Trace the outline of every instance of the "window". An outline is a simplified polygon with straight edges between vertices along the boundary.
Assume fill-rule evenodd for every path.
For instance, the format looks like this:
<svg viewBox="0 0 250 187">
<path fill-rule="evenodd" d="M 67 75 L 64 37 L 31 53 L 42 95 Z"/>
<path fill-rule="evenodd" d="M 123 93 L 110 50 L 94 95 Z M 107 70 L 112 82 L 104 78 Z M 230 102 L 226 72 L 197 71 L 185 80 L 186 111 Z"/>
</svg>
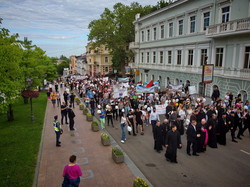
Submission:
<svg viewBox="0 0 250 187">
<path fill-rule="evenodd" d="M 177 50 L 177 64 L 180 65 L 181 65 L 181 61 L 182 51 L 181 50 Z"/>
<path fill-rule="evenodd" d="M 191 16 L 190 19 L 190 33 L 194 33 L 195 31 L 195 18 L 196 20 L 195 16 Z"/>
<path fill-rule="evenodd" d="M 169 23 L 169 37 L 173 37 L 173 23 Z"/>
<path fill-rule="evenodd" d="M 107 67 L 105 67 L 105 72 L 109 72 L 109 68 Z"/>
<path fill-rule="evenodd" d="M 141 56 L 141 63 L 145 62 L 144 61 L 144 53 L 142 51 Z"/>
<path fill-rule="evenodd" d="M 156 63 L 156 52 L 154 50 L 153 55 L 153 63 Z"/>
<path fill-rule="evenodd" d="M 160 64 L 164 63 L 163 62 L 163 51 L 160 51 Z"/>
<path fill-rule="evenodd" d="M 153 40 L 156 40 L 156 26 L 153 30 Z"/>
<path fill-rule="evenodd" d="M 172 51 L 168 51 L 168 64 L 171 64 L 172 55 Z"/>
<path fill-rule="evenodd" d="M 144 42 L 144 31 L 142 31 L 141 34 L 141 41 Z"/>
<path fill-rule="evenodd" d="M 188 65 L 192 66 L 193 64 L 193 50 L 188 50 Z"/>
<path fill-rule="evenodd" d="M 165 38 L 164 37 L 164 25 L 161 25 L 161 39 Z"/>
<path fill-rule="evenodd" d="M 207 12 L 203 14 L 204 18 L 203 29 L 204 32 L 206 29 L 207 26 L 208 28 L 210 21 L 210 12 Z"/>
<path fill-rule="evenodd" d="M 108 48 L 106 44 L 105 47 L 105 51 L 108 51 Z"/>
<path fill-rule="evenodd" d="M 179 20 L 179 25 L 178 30 L 179 28 L 179 33 L 177 34 L 182 35 L 183 33 L 183 20 Z"/>
<path fill-rule="evenodd" d="M 216 48 L 216 57 L 215 66 L 218 67 L 222 67 L 223 57 L 223 50 L 225 49 L 221 48 Z"/>
<path fill-rule="evenodd" d="M 149 57 L 149 52 L 147 52 L 147 63 L 149 63 L 149 59 L 150 55 Z"/>
<path fill-rule="evenodd" d="M 150 30 L 147 30 L 147 41 L 151 40 L 150 39 Z"/>
<path fill-rule="evenodd" d="M 205 63 L 206 65 L 207 55 L 207 49 L 201 49 L 201 61 L 200 65 L 203 66 Z"/>
<path fill-rule="evenodd" d="M 154 75 L 152 75 L 151 78 L 151 80 L 154 80 Z"/>
<path fill-rule="evenodd" d="M 105 63 L 108 63 L 109 61 L 108 57 L 105 57 Z"/>
<path fill-rule="evenodd" d="M 226 7 L 225 7 L 221 9 L 222 13 L 222 23 L 225 23 L 229 21 L 229 17 L 230 7 L 228 6 Z"/>
<path fill-rule="evenodd" d="M 245 49 L 245 53 L 244 68 L 246 69 L 250 69 L 250 46 L 247 46 Z"/>
</svg>

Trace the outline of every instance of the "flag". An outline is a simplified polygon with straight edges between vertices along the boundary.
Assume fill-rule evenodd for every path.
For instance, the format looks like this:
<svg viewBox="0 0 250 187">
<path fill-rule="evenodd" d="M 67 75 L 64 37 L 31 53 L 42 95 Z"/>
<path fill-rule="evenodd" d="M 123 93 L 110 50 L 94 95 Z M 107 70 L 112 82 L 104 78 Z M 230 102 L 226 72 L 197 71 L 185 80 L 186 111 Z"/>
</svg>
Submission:
<svg viewBox="0 0 250 187">
<path fill-rule="evenodd" d="M 136 88 L 136 92 L 139 93 L 154 93 L 154 91 L 155 87 L 153 86 L 149 87 L 145 87 L 137 85 Z"/>
<path fill-rule="evenodd" d="M 151 80 L 146 86 L 147 87 L 151 87 L 155 84 L 153 82 L 155 81 Z"/>
</svg>

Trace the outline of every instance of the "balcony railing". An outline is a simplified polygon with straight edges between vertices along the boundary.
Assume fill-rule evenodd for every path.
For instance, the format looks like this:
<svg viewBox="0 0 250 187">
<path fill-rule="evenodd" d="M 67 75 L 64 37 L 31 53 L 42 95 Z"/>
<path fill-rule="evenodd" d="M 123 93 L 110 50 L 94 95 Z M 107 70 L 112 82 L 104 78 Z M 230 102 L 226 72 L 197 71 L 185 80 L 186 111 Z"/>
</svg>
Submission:
<svg viewBox="0 0 250 187">
<path fill-rule="evenodd" d="M 247 18 L 246 18 L 230 21 L 226 23 L 219 24 L 213 25 L 208 27 L 206 31 L 206 36 L 209 37 L 216 37 L 228 35 L 231 35 L 243 33 L 249 33 L 250 31 L 250 17 L 249 17 Z"/>
<path fill-rule="evenodd" d="M 178 72 L 189 73 L 198 74 L 202 74 L 202 66 L 182 66 L 163 64 L 150 64 L 144 63 L 142 64 L 128 64 L 132 67 L 131 68 L 135 69 L 140 68 L 138 69 L 157 70 L 169 71 Z M 239 69 L 227 68 L 215 67 L 214 70 L 214 76 L 224 77 L 239 78 L 250 79 L 250 69 Z"/>
<path fill-rule="evenodd" d="M 129 49 L 135 49 L 139 48 L 139 43 L 137 42 L 130 42 L 129 45 Z"/>
</svg>

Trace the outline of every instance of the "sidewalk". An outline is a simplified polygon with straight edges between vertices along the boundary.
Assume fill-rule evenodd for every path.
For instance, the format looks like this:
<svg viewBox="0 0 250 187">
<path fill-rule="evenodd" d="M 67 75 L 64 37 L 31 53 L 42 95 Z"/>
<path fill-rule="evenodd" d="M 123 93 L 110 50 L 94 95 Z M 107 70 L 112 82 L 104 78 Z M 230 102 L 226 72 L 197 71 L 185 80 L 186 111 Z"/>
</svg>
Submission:
<svg viewBox="0 0 250 187">
<path fill-rule="evenodd" d="M 102 146 L 100 139 L 100 132 L 92 132 L 91 127 L 91 123 L 86 121 L 85 117 L 79 109 L 79 106 L 76 105 L 74 111 L 76 115 L 75 120 L 75 131 L 69 131 L 68 126 L 64 124 L 63 127 L 64 132 L 60 140 L 62 143 L 62 147 L 56 147 L 55 142 L 55 133 L 53 129 L 52 123 L 54 115 L 58 115 L 59 119 L 61 119 L 60 108 L 53 108 L 52 103 L 48 100 L 46 111 L 42 141 L 40 166 L 38 172 L 37 187 L 56 187 L 61 186 L 63 180 L 62 173 L 64 167 L 68 162 L 69 156 L 73 154 L 77 155 L 77 162 L 81 167 L 83 174 L 81 181 L 80 186 L 95 187 L 117 187 L 115 186 L 124 187 L 130 187 L 133 185 L 133 181 L 135 177 L 131 171 L 125 163 L 119 164 L 114 163 L 111 157 L 111 146 Z"/>
</svg>

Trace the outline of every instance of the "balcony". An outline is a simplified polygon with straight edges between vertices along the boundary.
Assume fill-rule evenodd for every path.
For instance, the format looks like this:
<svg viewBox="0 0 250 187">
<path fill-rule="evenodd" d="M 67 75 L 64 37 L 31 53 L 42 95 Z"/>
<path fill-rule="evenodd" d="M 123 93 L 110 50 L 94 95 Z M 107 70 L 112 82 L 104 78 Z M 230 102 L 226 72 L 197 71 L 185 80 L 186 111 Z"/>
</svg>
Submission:
<svg viewBox="0 0 250 187">
<path fill-rule="evenodd" d="M 138 49 L 139 47 L 139 43 L 137 42 L 130 42 L 129 45 L 129 49 L 132 49 L 130 50 L 134 49 Z"/>
<path fill-rule="evenodd" d="M 250 17 L 246 18 L 230 21 L 226 23 L 219 24 L 213 25 L 208 27 L 206 31 L 206 36 L 211 38 L 229 36 L 239 34 L 250 33 Z"/>
<path fill-rule="evenodd" d="M 188 73 L 201 75 L 202 73 L 202 66 L 181 66 L 177 65 L 159 64 L 149 64 L 143 63 L 145 64 L 129 64 L 133 69 L 137 69 L 137 68 L 141 69 L 154 70 L 162 70 L 174 72 L 179 73 Z M 246 79 L 250 79 L 250 69 L 240 69 L 230 68 L 214 67 L 214 76 L 222 77 L 227 78 Z"/>
</svg>

